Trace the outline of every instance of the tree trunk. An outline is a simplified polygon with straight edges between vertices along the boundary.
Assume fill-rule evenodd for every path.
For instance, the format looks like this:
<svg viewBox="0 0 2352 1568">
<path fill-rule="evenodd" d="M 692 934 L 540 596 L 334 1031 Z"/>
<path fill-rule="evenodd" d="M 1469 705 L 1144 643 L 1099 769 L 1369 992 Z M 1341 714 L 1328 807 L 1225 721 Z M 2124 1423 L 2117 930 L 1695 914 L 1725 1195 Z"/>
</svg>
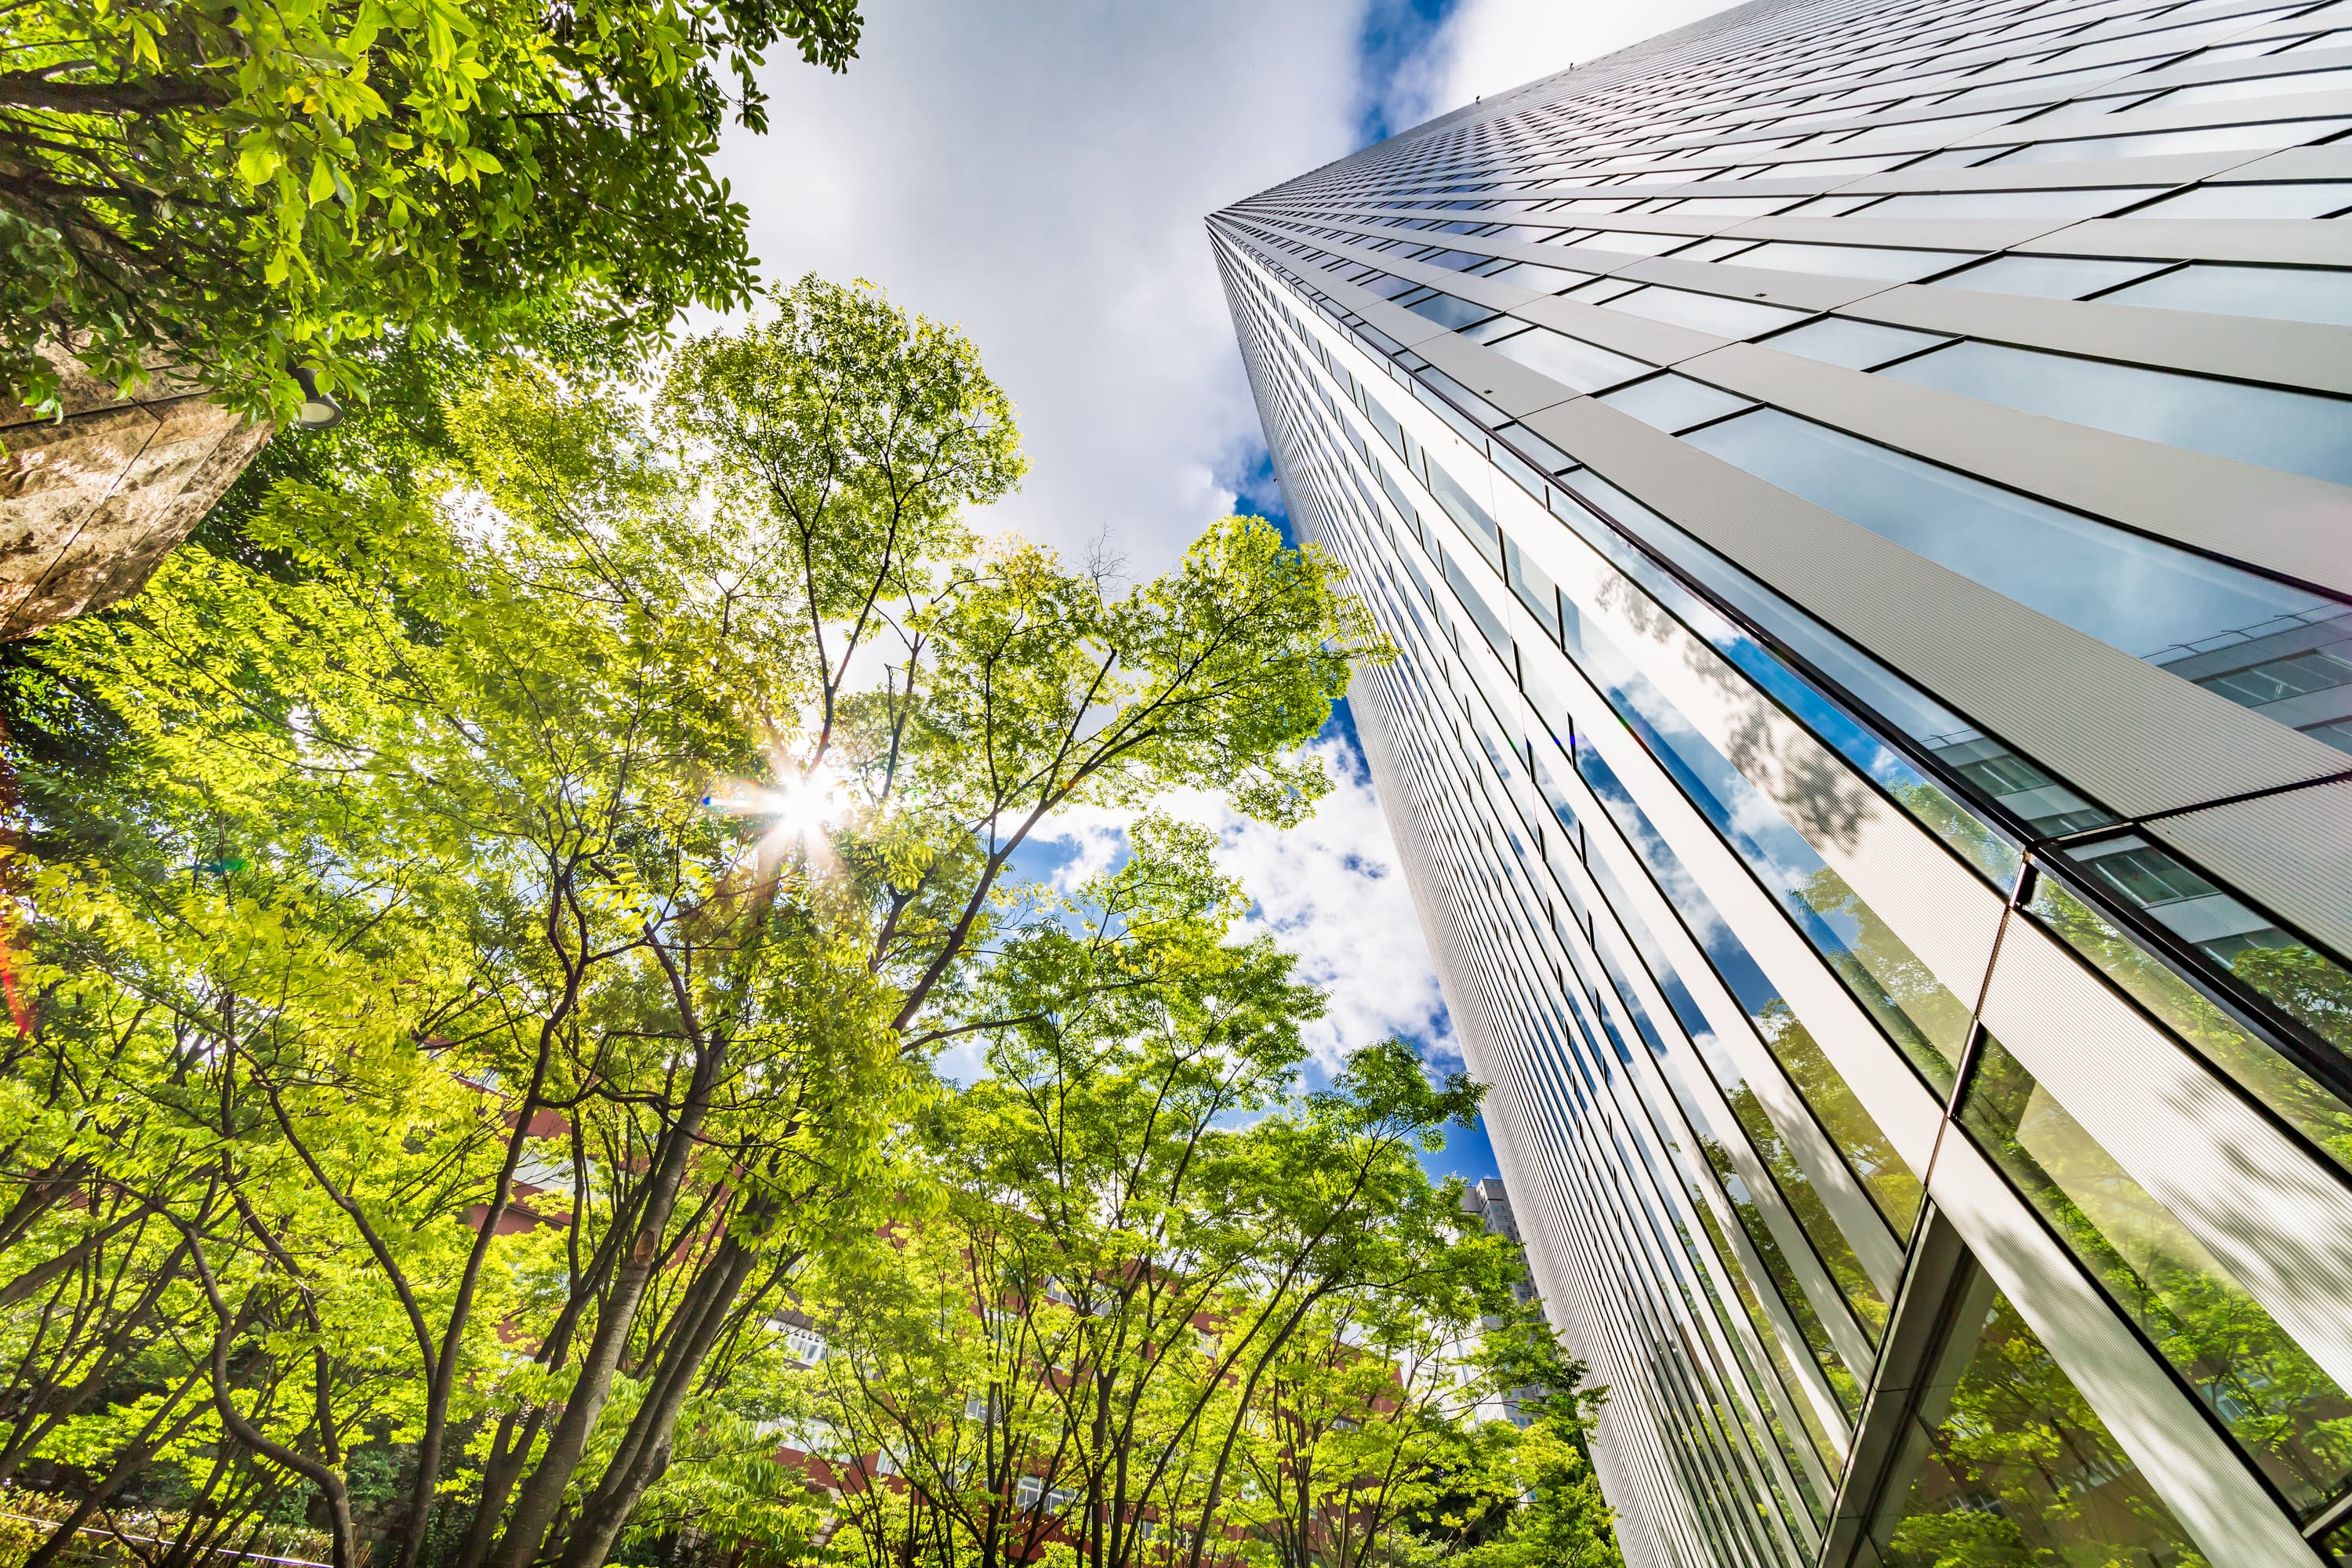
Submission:
<svg viewBox="0 0 2352 1568">
<path fill-rule="evenodd" d="M 645 1490 L 667 1469 L 676 1417 L 756 1260 L 755 1253 L 730 1236 L 708 1272 L 709 1282 L 692 1309 L 693 1321 L 680 1324 L 629 1431 L 598 1488 L 582 1511 L 557 1568 L 600 1568 Z"/>
<path fill-rule="evenodd" d="M 528 1568 L 558 1516 L 566 1489 L 586 1447 L 587 1439 L 610 1396 L 612 1384 L 646 1291 L 664 1249 L 664 1238 L 724 1055 L 723 1046 L 706 1053 L 698 1067 L 683 1111 L 666 1139 L 650 1181 L 647 1199 L 628 1252 L 615 1274 L 614 1291 L 604 1306 L 572 1396 L 567 1400 L 538 1465 L 523 1487 L 495 1557 L 495 1568 Z"/>
<path fill-rule="evenodd" d="M 508 1498 L 523 1469 L 544 1413 L 535 1408 L 519 1423 L 511 1413 L 501 1418 L 490 1456 L 484 1468 L 480 1491 L 468 1528 L 457 1554 L 454 1568 L 480 1568 L 496 1538 L 497 1529 Z"/>
</svg>

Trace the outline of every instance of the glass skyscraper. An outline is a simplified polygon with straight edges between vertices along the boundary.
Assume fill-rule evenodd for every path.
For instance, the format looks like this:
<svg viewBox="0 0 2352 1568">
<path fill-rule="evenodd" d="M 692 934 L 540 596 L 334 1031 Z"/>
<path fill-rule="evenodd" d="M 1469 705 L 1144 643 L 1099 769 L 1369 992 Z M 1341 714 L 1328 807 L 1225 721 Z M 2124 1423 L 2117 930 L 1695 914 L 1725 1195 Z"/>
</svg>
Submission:
<svg viewBox="0 0 2352 1568">
<path fill-rule="evenodd" d="M 1612 1391 L 1595 1459 L 1634 1564 L 2313 1564 L 2352 1553 L 2352 1 L 1764 0 L 1444 117 L 1215 214 L 1209 229 L 1292 519 L 1344 562 L 1396 652 L 1357 683 L 1356 714 L 1488 1114 L 1519 1229 L 1553 1319 Z"/>
</svg>

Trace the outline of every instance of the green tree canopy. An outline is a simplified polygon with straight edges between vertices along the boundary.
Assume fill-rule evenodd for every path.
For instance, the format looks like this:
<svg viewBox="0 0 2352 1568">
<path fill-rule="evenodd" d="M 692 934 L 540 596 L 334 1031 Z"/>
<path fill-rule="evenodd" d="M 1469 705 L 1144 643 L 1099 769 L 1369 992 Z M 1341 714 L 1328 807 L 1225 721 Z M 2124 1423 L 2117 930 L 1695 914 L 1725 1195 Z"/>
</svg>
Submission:
<svg viewBox="0 0 2352 1568">
<path fill-rule="evenodd" d="M 35 351 L 44 339 L 66 343 L 107 381 L 131 381 L 156 360 L 185 366 L 235 406 L 289 412 L 298 394 L 288 366 L 312 366 L 328 386 L 365 391 L 363 344 L 391 327 L 428 337 L 619 357 L 665 331 L 681 307 L 740 308 L 751 300 L 756 265 L 745 247 L 745 211 L 708 169 L 728 109 L 756 131 L 766 121 L 753 68 L 780 42 L 811 63 L 839 70 L 854 54 L 861 26 L 854 0 L 634 0 L 583 8 L 517 0 L 297 0 L 260 6 L 214 0 L 26 0 L 0 7 L 0 387 L 38 405 L 56 394 L 57 371 Z"/>
<path fill-rule="evenodd" d="M 1298 1026 L 1324 1005 L 1267 940 L 1235 941 L 1236 893 L 1212 871 L 1206 833 L 1148 819 L 1131 836 L 1132 858 L 1078 893 L 1063 922 L 1024 931 L 975 988 L 967 1010 L 986 1041 L 984 1074 L 914 1121 L 891 1225 L 804 1279 L 803 1305 L 825 1348 L 803 1373 L 772 1369 L 740 1392 L 809 1455 L 843 1521 L 835 1541 L 872 1565 L 1071 1562 L 1108 1568 L 1254 1561 L 1282 1568 L 1422 1561 L 1517 1534 L 1534 1483 L 1501 1402 L 1516 1392 L 1572 1443 L 1600 1402 L 1535 1308 L 1513 1300 L 1517 1251 L 1464 1211 L 1459 1184 L 1433 1183 L 1419 1158 L 1476 1110 L 1478 1089 L 1458 1078 L 1433 1084 L 1412 1048 L 1394 1040 L 1359 1049 L 1327 1089 L 1306 1092 Z M 1607 1518 L 1587 1479 L 1544 1503 L 1607 1546 Z"/>
<path fill-rule="evenodd" d="M 1163 578 L 1124 591 L 1018 540 L 977 541 L 957 516 L 1007 491 L 1024 469 L 1009 405 L 963 339 L 866 290 L 803 281 L 765 327 L 688 344 L 639 388 L 600 387 L 506 368 L 444 414 L 436 435 L 332 487 L 284 476 L 226 550 L 184 549 L 126 605 L 47 632 L 8 673 L 11 731 L 41 736 L 12 824 L 34 1027 L 4 1048 L 12 1197 L 0 1227 L 0 1335 L 26 1396 L 0 1414 L 0 1477 L 37 1473 L 88 1518 L 134 1494 L 194 1519 L 310 1508 L 347 1566 L 374 1540 L 379 1562 L 590 1567 L 606 1561 L 642 1502 L 759 1515 L 761 1461 L 740 1430 L 678 1420 L 760 1356 L 803 1268 L 887 1219 L 889 1137 L 922 1102 L 927 1051 L 1015 984 L 1006 954 L 1046 952 L 1067 912 L 1007 881 L 1019 845 L 1063 808 L 1212 787 L 1277 818 L 1305 811 L 1324 780 L 1294 758 L 1371 643 L 1332 565 L 1253 518 L 1215 522 Z M 1068 996 L 1159 984 L 1185 949 L 1136 938 L 1054 973 Z"/>
</svg>

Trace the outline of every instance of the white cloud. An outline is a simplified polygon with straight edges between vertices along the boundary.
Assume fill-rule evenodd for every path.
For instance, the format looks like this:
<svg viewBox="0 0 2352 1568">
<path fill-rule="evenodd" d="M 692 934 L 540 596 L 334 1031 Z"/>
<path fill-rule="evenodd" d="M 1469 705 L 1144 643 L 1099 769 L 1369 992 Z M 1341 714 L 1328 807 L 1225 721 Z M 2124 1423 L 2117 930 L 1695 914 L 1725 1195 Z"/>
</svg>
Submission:
<svg viewBox="0 0 2352 1568">
<path fill-rule="evenodd" d="M 1262 461 L 1263 443 L 1202 222 L 1206 213 L 1354 150 L 1361 108 L 1377 100 L 1389 124 L 1405 126 L 1718 10 L 1722 0 L 1464 0 L 1389 81 L 1359 80 L 1368 5 L 1389 26 L 1398 0 L 1197 0 L 1186 6 L 1055 0 L 980 6 L 950 0 L 892 0 L 869 5 L 860 58 L 837 78 L 800 66 L 782 49 L 764 75 L 774 97 L 769 135 L 731 134 L 718 163 L 750 210 L 752 244 L 772 283 L 806 273 L 876 280 L 905 306 L 961 325 L 1017 404 L 1033 469 L 1024 489 L 976 521 L 1014 530 L 1075 554 L 1105 531 L 1138 578 L 1164 568 Z M 1331 1010 L 1312 1038 L 1322 1060 L 1391 1033 L 1419 1039 L 1441 1061 L 1456 1054 L 1436 981 L 1391 842 L 1361 762 L 1342 742 L 1325 742 L 1341 785 L 1304 826 L 1281 834 L 1202 795 L 1170 805 L 1220 833 L 1222 861 L 1256 900 L 1255 920 L 1300 957 L 1299 974 L 1330 992 Z M 1115 818 L 1058 824 L 1084 866 L 1107 865 L 1123 845 Z"/>
<path fill-rule="evenodd" d="M 1318 1062 L 1333 1067 L 1348 1050 L 1395 1035 L 1413 1039 L 1440 1065 L 1459 1066 L 1451 1026 L 1392 841 L 1361 759 L 1347 741 L 1327 736 L 1308 748 L 1323 757 L 1338 785 L 1306 823 L 1286 831 L 1242 816 L 1220 797 L 1200 793 L 1180 794 L 1160 804 L 1167 814 L 1202 824 L 1218 833 L 1220 868 L 1239 881 L 1255 906 L 1243 934 L 1266 931 L 1299 959 L 1296 976 L 1328 992 L 1329 1010 L 1307 1034 Z M 1123 848 L 1122 818 L 1106 813 L 1083 811 L 1055 823 L 1055 830 L 1076 852 L 1058 874 L 1070 886 L 1110 864 Z"/>
<path fill-rule="evenodd" d="M 860 57 L 839 77 L 804 68 L 781 49 L 764 74 L 774 100 L 767 136 L 731 132 L 719 164 L 750 210 L 751 238 L 768 279 L 783 284 L 810 270 L 839 280 L 861 275 L 887 287 L 900 304 L 961 325 L 1017 404 L 1033 469 L 1023 491 L 978 520 L 985 528 L 1013 528 L 1073 554 L 1106 528 L 1137 577 L 1161 570 L 1207 521 L 1233 508 L 1235 484 L 1257 464 L 1261 439 L 1202 221 L 1208 212 L 1351 150 L 1358 96 L 1357 46 L 1364 0 L 1266 5 L 1255 0 L 1200 0 L 1183 6 L 1048 0 L 984 6 L 943 0 L 869 5 Z"/>
<path fill-rule="evenodd" d="M 1401 68 L 1384 94 L 1390 123 L 1409 127 L 1481 98 L 1598 58 L 1727 8 L 1727 0 L 1624 0 L 1605 4 L 1563 4 L 1559 0 L 1460 0 L 1427 45 Z"/>
</svg>

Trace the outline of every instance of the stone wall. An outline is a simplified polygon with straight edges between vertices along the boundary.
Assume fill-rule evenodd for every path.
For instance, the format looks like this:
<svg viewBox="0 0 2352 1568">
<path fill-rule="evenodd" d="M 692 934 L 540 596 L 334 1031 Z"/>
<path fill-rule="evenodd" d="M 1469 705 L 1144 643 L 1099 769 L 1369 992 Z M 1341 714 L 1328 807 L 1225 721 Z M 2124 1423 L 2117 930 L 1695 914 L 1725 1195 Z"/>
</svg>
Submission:
<svg viewBox="0 0 2352 1568">
<path fill-rule="evenodd" d="M 0 396 L 0 641 L 20 639 L 51 624 L 116 603 L 140 589 L 167 553 L 185 538 L 270 436 L 273 426 L 247 421 L 166 375 L 158 375 L 139 395 L 125 399 L 75 367 L 68 374 L 62 422 Z"/>
</svg>

